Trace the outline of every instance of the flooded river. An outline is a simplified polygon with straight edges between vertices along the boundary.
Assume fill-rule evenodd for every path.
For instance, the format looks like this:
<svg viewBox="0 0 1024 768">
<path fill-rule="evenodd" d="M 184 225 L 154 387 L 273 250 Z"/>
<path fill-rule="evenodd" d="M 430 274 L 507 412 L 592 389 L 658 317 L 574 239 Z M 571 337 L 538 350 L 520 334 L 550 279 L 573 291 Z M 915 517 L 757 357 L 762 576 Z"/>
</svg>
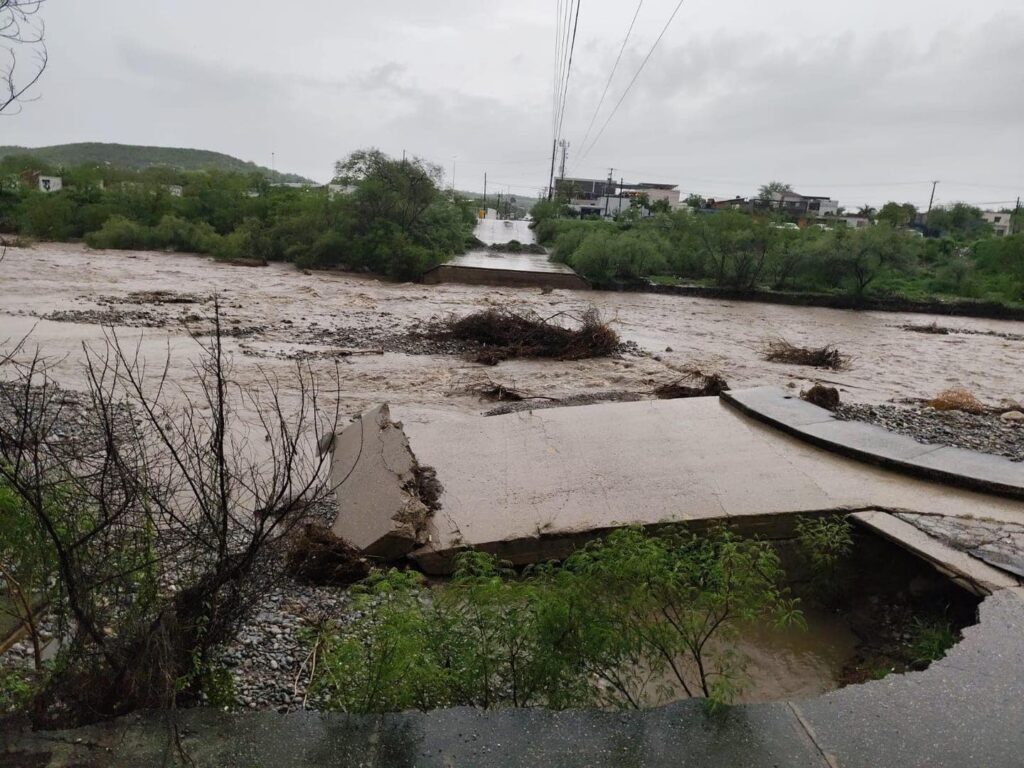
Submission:
<svg viewBox="0 0 1024 768">
<path fill-rule="evenodd" d="M 101 342 L 104 320 L 154 326 L 117 328 L 124 341 L 139 342 L 144 357 L 162 359 L 170 349 L 173 375 L 185 387 L 195 376 L 189 364 L 196 347 L 180 320 L 209 314 L 209 304 L 150 304 L 139 292 L 162 291 L 221 297 L 227 325 L 241 332 L 228 343 L 241 384 L 254 382 L 261 369 L 285 375 L 294 367 L 294 355 L 330 356 L 341 338 L 350 342 L 403 331 L 413 322 L 490 307 L 529 309 L 545 316 L 597 307 L 625 339 L 634 341 L 651 355 L 574 362 L 512 361 L 488 369 L 453 356 L 389 353 L 346 357 L 342 365 L 342 396 L 346 411 L 352 412 L 378 401 L 475 411 L 487 407 L 459 390 L 466 380 L 483 375 L 533 394 L 552 397 L 607 390 L 647 391 L 691 366 L 721 372 L 733 387 L 806 385 L 816 377 L 843 387 L 845 400 L 871 402 L 930 394 L 951 386 L 967 387 L 986 400 L 1024 399 L 1024 323 L 875 312 L 857 312 L 649 294 L 501 288 L 479 286 L 396 284 L 351 274 L 305 273 L 282 263 L 254 269 L 217 263 L 206 257 L 152 252 L 94 251 L 78 245 L 41 243 L 29 248 L 9 249 L 0 269 L 0 340 L 26 334 L 51 357 L 60 359 L 54 372 L 65 386 L 81 388 L 81 344 Z M 760 355 L 765 340 L 778 337 L 809 347 L 833 343 L 853 359 L 847 371 L 824 371 L 765 362 Z M 981 334 L 930 335 L 906 331 L 899 326 L 934 322 L 977 332 L 1017 335 L 1017 339 Z M 316 356 L 317 370 L 332 371 L 334 365 Z M 309 330 L 324 330 L 325 344 Z M 55 313 L 66 321 L 42 319 Z"/>
</svg>

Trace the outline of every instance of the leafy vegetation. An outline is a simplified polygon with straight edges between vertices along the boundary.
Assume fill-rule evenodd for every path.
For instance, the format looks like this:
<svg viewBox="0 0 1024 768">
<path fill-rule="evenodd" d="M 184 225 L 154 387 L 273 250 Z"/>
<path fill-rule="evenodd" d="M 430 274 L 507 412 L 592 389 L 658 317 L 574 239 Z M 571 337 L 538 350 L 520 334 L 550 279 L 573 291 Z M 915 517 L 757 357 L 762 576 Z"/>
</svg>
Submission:
<svg viewBox="0 0 1024 768">
<path fill-rule="evenodd" d="M 533 207 L 534 228 L 539 241 L 550 247 L 556 260 L 568 264 L 596 285 L 607 287 L 648 278 L 660 283 L 686 281 L 742 291 L 767 290 L 921 299 L 951 297 L 1006 303 L 1024 303 L 1024 233 L 997 239 L 978 209 L 963 204 L 931 211 L 928 227 L 931 238 L 906 228 L 916 214 L 912 206 L 889 203 L 873 216 L 875 224 L 855 229 L 838 220 L 830 225 L 784 226 L 782 213 L 752 215 L 738 210 L 713 211 L 690 207 L 641 217 L 636 208 L 622 213 L 616 221 L 570 219 L 568 207 L 558 201 L 542 201 Z M 764 195 L 780 190 L 765 188 Z"/>
<path fill-rule="evenodd" d="M 465 248 L 472 236 L 476 208 L 468 201 L 441 193 L 441 169 L 420 159 L 395 160 L 376 150 L 360 150 L 336 165 L 335 185 L 322 188 L 295 188 L 270 184 L 263 172 L 181 171 L 162 166 L 135 171 L 103 166 L 83 166 L 61 169 L 65 189 L 47 194 L 21 185 L 17 176 L 27 168 L 54 173 L 59 169 L 38 158 L 18 155 L 0 159 L 0 231 L 47 240 L 83 239 L 95 248 L 171 250 L 204 253 L 229 261 L 290 261 L 304 268 L 342 268 L 409 280 Z"/>
<path fill-rule="evenodd" d="M 836 598 L 843 590 L 843 581 L 840 577 L 840 570 L 852 553 L 853 547 L 851 524 L 845 516 L 823 516 L 821 517 L 799 517 L 796 521 L 796 537 L 798 552 L 808 569 L 812 588 L 818 596 L 827 602 Z"/>
<path fill-rule="evenodd" d="M 625 528 L 572 554 L 564 563 L 534 566 L 519 574 L 484 552 L 466 552 L 459 557 L 455 576 L 447 586 L 429 590 L 415 572 L 381 571 L 353 590 L 357 608 L 354 622 L 320 628 L 315 641 L 320 653 L 313 690 L 330 707 L 349 712 L 375 712 L 468 705 L 487 708 L 541 706 L 556 708 L 587 706 L 639 707 L 679 696 L 702 696 L 712 709 L 729 704 L 742 688 L 744 662 L 731 645 L 740 623 L 759 619 L 782 623 L 802 622 L 802 615 L 780 586 L 782 572 L 777 555 L 767 542 L 742 538 L 723 528 L 699 537 L 677 529 L 655 534 Z"/>
<path fill-rule="evenodd" d="M 957 642 L 957 634 L 948 621 L 922 619 L 916 616 L 910 627 L 910 635 L 908 653 L 914 665 L 924 667 L 944 657 L 946 653 Z"/>
</svg>

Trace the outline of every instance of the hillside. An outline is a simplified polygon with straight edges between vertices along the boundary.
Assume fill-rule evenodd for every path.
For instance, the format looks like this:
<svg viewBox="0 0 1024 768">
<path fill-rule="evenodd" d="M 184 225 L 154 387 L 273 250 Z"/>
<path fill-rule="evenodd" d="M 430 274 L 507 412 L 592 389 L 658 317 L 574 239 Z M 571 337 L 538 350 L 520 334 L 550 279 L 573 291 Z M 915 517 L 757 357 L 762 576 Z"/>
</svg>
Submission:
<svg viewBox="0 0 1024 768">
<path fill-rule="evenodd" d="M 259 172 L 265 174 L 274 181 L 286 181 L 303 182 L 309 180 L 296 174 L 280 173 L 222 153 L 198 149 L 144 146 L 109 143 L 75 143 L 34 148 L 15 146 L 0 146 L 0 157 L 29 154 L 56 165 L 72 166 L 79 165 L 109 165 L 120 168 L 136 170 L 160 166 L 184 171 L 197 170 L 215 170 L 246 173 Z"/>
</svg>

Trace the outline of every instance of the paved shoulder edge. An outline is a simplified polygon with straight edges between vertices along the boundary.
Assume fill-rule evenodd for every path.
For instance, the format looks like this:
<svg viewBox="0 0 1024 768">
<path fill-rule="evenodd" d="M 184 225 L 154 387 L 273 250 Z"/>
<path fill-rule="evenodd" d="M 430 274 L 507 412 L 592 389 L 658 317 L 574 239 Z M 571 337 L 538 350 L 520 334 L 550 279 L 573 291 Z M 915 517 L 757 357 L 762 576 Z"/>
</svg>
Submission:
<svg viewBox="0 0 1024 768">
<path fill-rule="evenodd" d="M 742 413 L 808 443 L 844 456 L 925 479 L 942 482 L 961 488 L 1024 500 L 1024 464 L 1013 462 L 1006 458 L 944 446 L 922 444 L 910 437 L 889 432 L 877 426 L 837 420 L 830 412 L 773 387 L 723 392 L 720 397 L 722 401 Z"/>
</svg>

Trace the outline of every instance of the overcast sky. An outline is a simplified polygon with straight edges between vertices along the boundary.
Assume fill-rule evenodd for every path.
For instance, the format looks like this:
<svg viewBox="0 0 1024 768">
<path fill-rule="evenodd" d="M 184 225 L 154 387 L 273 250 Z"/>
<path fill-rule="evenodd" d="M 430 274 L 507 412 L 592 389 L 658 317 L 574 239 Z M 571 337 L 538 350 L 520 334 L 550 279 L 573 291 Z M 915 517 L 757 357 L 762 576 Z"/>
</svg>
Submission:
<svg viewBox="0 0 1024 768">
<path fill-rule="evenodd" d="M 274 152 L 277 168 L 327 180 L 334 161 L 356 148 L 374 146 L 399 156 L 404 149 L 442 164 L 460 189 L 481 189 L 485 170 L 492 190 L 506 184 L 513 193 L 534 194 L 547 183 L 552 127 L 556 0 L 466 0 L 398 1 L 304 0 L 285 4 L 260 0 L 48 0 L 44 7 L 51 64 L 36 92 L 42 97 L 15 116 L 0 118 L 0 144 L 42 145 L 83 140 L 209 148 L 269 166 Z M 1013 0 L 865 0 L 809 4 L 800 0 L 687 0 L 598 143 L 583 157 L 582 140 L 634 12 L 635 0 L 583 0 L 564 123 L 571 175 L 603 177 L 611 166 L 628 181 L 676 182 L 683 191 L 715 196 L 753 193 L 761 182 L 779 178 L 805 193 L 830 194 L 848 207 L 894 199 L 926 205 L 932 179 L 940 180 L 937 201 L 962 199 L 994 207 L 1024 192 L 1024 1 Z M 673 10 L 677 0 L 646 0 L 595 126 L 602 125 Z"/>
</svg>

